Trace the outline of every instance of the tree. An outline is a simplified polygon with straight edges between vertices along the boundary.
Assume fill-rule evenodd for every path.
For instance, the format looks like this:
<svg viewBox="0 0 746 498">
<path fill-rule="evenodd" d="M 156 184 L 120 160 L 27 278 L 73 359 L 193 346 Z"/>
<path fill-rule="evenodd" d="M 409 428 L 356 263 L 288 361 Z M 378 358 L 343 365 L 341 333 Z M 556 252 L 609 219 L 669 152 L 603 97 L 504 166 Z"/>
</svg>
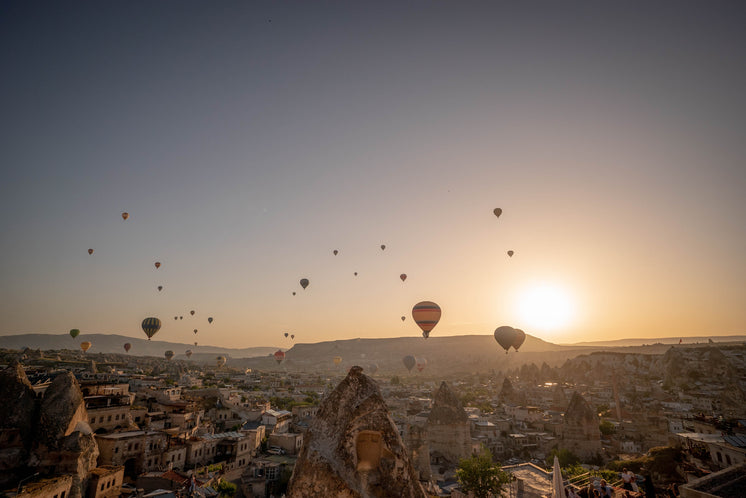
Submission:
<svg viewBox="0 0 746 498">
<path fill-rule="evenodd" d="M 480 454 L 461 460 L 458 467 L 456 474 L 459 483 L 464 493 L 473 492 L 476 498 L 488 498 L 491 494 L 499 496 L 504 485 L 510 482 L 510 474 L 502 470 L 499 464 L 495 464 L 492 460 L 492 454 L 487 448 L 483 447 Z"/>
<path fill-rule="evenodd" d="M 400 385 L 401 383 L 401 381 L 399 377 L 398 376 L 394 376 L 393 378 L 392 376 L 391 382 L 390 380 L 391 385 Z"/>
<path fill-rule="evenodd" d="M 555 448 L 551 450 L 550 455 L 546 458 L 546 463 L 549 468 L 553 465 L 554 457 L 557 456 L 561 467 L 563 468 L 574 465 L 580 462 L 580 458 L 569 450 L 564 448 L 560 449 Z"/>
<path fill-rule="evenodd" d="M 605 436 L 607 436 L 611 435 L 615 433 L 615 427 L 613 423 L 608 420 L 603 419 L 599 425 L 600 432 Z"/>
<path fill-rule="evenodd" d="M 219 492 L 219 497 L 232 497 L 236 494 L 237 490 L 237 486 L 233 483 L 225 480 L 221 480 L 217 487 L 217 491 Z"/>
</svg>

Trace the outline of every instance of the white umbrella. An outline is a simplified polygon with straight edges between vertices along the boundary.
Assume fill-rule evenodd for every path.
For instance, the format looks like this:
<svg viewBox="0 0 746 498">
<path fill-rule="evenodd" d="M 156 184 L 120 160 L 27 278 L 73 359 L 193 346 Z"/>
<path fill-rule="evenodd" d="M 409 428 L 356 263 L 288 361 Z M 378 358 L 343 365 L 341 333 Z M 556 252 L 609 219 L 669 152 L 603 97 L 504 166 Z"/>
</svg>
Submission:
<svg viewBox="0 0 746 498">
<path fill-rule="evenodd" d="M 553 473 L 552 498 L 564 498 L 565 496 L 560 464 L 558 459 L 556 455 L 554 459 L 553 469 Z"/>
</svg>

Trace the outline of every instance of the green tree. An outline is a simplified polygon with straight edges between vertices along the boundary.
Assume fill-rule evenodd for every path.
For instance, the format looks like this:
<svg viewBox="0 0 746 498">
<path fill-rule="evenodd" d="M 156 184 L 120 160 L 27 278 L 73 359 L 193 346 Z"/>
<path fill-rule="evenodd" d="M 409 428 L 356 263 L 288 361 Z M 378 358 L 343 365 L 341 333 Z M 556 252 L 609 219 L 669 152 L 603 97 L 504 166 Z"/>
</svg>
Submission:
<svg viewBox="0 0 746 498">
<path fill-rule="evenodd" d="M 400 385 L 401 383 L 401 381 L 399 377 L 398 376 L 394 376 L 393 378 L 392 376 L 391 382 L 390 380 L 391 385 Z"/>
<path fill-rule="evenodd" d="M 217 486 L 217 490 L 220 498 L 225 497 L 232 497 L 236 494 L 237 490 L 237 485 L 226 480 L 222 480 Z"/>
<path fill-rule="evenodd" d="M 605 420 L 602 420 L 599 426 L 600 431 L 604 436 L 608 436 L 614 434 L 615 432 L 615 427 L 613 423 L 608 420 L 604 419 Z"/>
<path fill-rule="evenodd" d="M 550 453 L 546 460 L 547 467 L 553 467 L 554 457 L 557 456 L 561 467 L 563 468 L 571 466 L 580 463 L 579 457 L 567 449 L 558 449 L 554 448 Z"/>
<path fill-rule="evenodd" d="M 461 460 L 458 467 L 456 474 L 459 483 L 463 491 L 467 493 L 473 492 L 476 498 L 488 498 L 491 494 L 499 496 L 504 485 L 510 482 L 510 474 L 502 470 L 499 464 L 495 464 L 492 459 L 492 454 L 487 448 L 483 447 L 480 454 Z"/>
</svg>

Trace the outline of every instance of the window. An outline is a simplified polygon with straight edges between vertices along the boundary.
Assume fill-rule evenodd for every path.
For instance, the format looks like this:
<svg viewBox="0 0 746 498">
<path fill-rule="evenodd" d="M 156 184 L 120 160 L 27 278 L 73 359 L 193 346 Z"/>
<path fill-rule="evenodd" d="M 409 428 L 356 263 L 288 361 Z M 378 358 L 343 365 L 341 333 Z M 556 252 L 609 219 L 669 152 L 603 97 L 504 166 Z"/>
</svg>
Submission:
<svg viewBox="0 0 746 498">
<path fill-rule="evenodd" d="M 731 459 L 729 454 L 724 455 L 726 456 L 726 461 L 728 466 L 732 465 L 731 464 Z"/>
<path fill-rule="evenodd" d="M 103 491 L 105 487 L 104 483 L 101 483 L 101 487 L 100 490 Z"/>
<path fill-rule="evenodd" d="M 111 422 L 112 418 L 112 417 L 110 414 L 107 419 L 108 422 Z"/>
<path fill-rule="evenodd" d="M 720 452 L 717 452 L 717 458 L 718 462 L 722 462 L 722 456 Z"/>
<path fill-rule="evenodd" d="M 119 449 L 118 447 L 115 447 L 114 452 L 115 454 L 118 453 Z"/>
</svg>

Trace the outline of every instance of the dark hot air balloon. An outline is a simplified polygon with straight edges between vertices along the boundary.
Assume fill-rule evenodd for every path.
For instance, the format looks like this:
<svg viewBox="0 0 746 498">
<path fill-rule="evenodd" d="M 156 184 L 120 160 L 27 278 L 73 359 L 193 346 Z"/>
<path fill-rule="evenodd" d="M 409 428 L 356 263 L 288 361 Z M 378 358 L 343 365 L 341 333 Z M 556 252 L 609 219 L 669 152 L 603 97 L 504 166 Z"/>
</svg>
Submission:
<svg viewBox="0 0 746 498">
<path fill-rule="evenodd" d="M 165 351 L 164 356 L 168 362 L 169 361 L 174 357 L 174 352 L 170 350 L 166 350 L 168 351 Z"/>
<path fill-rule="evenodd" d="M 334 251 L 333 249 L 333 253 L 335 256 L 339 254 L 338 253 L 339 251 L 335 249 Z"/>
<path fill-rule="evenodd" d="M 162 285 L 159 285 L 157 288 L 159 292 L 162 291 L 163 287 Z"/>
<path fill-rule="evenodd" d="M 286 332 L 285 334 L 284 332 L 284 336 L 286 339 L 289 335 L 290 334 Z"/>
<path fill-rule="evenodd" d="M 412 368 L 415 366 L 416 362 L 414 356 L 408 355 L 403 358 L 403 363 L 409 372 L 411 372 Z"/>
<path fill-rule="evenodd" d="M 226 359 L 224 356 L 217 356 L 216 359 L 216 364 L 217 368 L 219 368 L 225 365 L 227 360 Z"/>
<path fill-rule="evenodd" d="M 182 320 L 183 320 L 183 316 L 179 316 L 179 319 Z"/>
<path fill-rule="evenodd" d="M 279 350 L 275 352 L 273 356 L 274 356 L 275 361 L 279 364 L 285 359 L 285 353 L 281 350 Z"/>
<path fill-rule="evenodd" d="M 155 262 L 154 265 L 156 269 L 160 268 L 161 264 L 160 262 Z"/>
<path fill-rule="evenodd" d="M 354 272 L 354 276 L 357 276 L 358 274 L 358 272 Z"/>
<path fill-rule="evenodd" d="M 129 213 L 127 212 L 122 212 L 121 217 L 122 215 L 123 220 L 127 220 L 129 216 Z"/>
<path fill-rule="evenodd" d="M 505 350 L 507 355 L 509 349 L 513 344 L 516 338 L 517 332 L 512 327 L 508 326 L 499 326 L 494 332 L 494 337 L 500 346 Z"/>
<path fill-rule="evenodd" d="M 309 280 L 307 278 L 303 278 L 300 280 L 300 284 L 303 289 L 305 289 L 307 288 L 309 284 Z"/>
<path fill-rule="evenodd" d="M 192 353 L 191 349 L 187 349 L 185 352 L 186 357 L 189 358 L 192 356 L 193 352 Z"/>
<path fill-rule="evenodd" d="M 175 315 L 174 320 L 178 320 L 178 316 L 176 316 Z"/>
<path fill-rule="evenodd" d="M 213 317 L 208 317 L 208 323 L 210 323 L 210 325 L 213 321 L 214 320 Z"/>
<path fill-rule="evenodd" d="M 90 248 L 88 250 L 88 254 L 91 255 L 94 253 L 94 249 Z"/>
<path fill-rule="evenodd" d="M 198 333 L 198 329 L 194 329 L 193 331 L 195 335 L 196 334 Z"/>
<path fill-rule="evenodd" d="M 403 282 L 407 279 L 407 275 L 403 273 L 400 276 L 400 278 L 402 281 Z"/>
<path fill-rule="evenodd" d="M 141 326 L 143 330 L 147 336 L 149 341 L 158 331 L 161 327 L 161 322 L 158 318 L 152 317 L 148 317 L 143 320 Z"/>
<path fill-rule="evenodd" d="M 401 320 L 404 321 L 405 321 L 406 317 L 405 316 L 401 316 Z"/>
<path fill-rule="evenodd" d="M 72 338 L 75 338 L 80 334 L 80 330 L 78 329 L 71 329 L 69 333 Z"/>
<path fill-rule="evenodd" d="M 493 211 L 494 215 L 498 218 L 500 217 L 502 213 L 502 209 L 500 208 L 495 208 Z"/>
<path fill-rule="evenodd" d="M 123 346 L 125 351 L 128 352 L 131 348 L 131 344 L 129 343 L 125 343 Z"/>
<path fill-rule="evenodd" d="M 386 246 L 382 244 L 381 246 L 380 244 L 380 247 L 382 251 L 385 250 Z"/>
<path fill-rule="evenodd" d="M 508 256 L 511 257 L 514 255 L 514 251 L 512 250 L 508 250 L 507 253 Z"/>
<path fill-rule="evenodd" d="M 416 304 L 413 308 L 412 313 L 412 317 L 423 332 L 423 337 L 427 339 L 431 331 L 437 324 L 441 316 L 441 308 L 436 303 L 428 301 L 423 301 Z"/>
<path fill-rule="evenodd" d="M 291 334 L 291 340 L 294 340 L 295 335 L 293 334 Z"/>
<path fill-rule="evenodd" d="M 512 344 L 513 348 L 517 351 L 521 346 L 524 342 L 526 338 L 526 335 L 524 331 L 520 329 L 515 329 L 516 335 L 514 340 Z"/>
<path fill-rule="evenodd" d="M 191 310 L 190 313 L 190 315 L 194 316 L 195 314 L 195 310 Z"/>
</svg>

